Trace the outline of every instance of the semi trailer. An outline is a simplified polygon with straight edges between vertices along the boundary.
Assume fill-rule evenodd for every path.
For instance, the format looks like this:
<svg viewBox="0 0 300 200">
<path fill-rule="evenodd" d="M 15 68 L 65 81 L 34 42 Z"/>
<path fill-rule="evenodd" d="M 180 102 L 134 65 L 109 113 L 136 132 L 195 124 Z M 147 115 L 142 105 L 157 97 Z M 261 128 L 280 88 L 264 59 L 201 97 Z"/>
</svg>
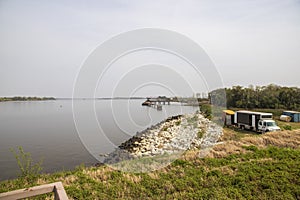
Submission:
<svg viewBox="0 0 300 200">
<path fill-rule="evenodd" d="M 280 129 L 276 124 L 274 120 L 273 119 L 273 114 L 271 113 L 255 112 L 243 110 L 239 111 L 236 111 L 234 115 L 234 124 L 240 128 L 242 129 L 246 129 L 264 133 L 264 132 L 275 131 L 279 131 Z"/>
</svg>

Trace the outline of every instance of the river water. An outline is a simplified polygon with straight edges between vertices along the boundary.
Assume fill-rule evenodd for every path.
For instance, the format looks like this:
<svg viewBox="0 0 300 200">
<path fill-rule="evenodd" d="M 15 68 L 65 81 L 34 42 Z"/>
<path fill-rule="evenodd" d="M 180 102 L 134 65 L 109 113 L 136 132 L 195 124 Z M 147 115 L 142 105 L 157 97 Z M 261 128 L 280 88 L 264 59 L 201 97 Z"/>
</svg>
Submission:
<svg viewBox="0 0 300 200">
<path fill-rule="evenodd" d="M 99 162 L 95 157 L 95 151 L 100 154 L 112 152 L 114 148 L 140 131 L 165 119 L 170 116 L 187 113 L 191 113 L 196 111 L 197 107 L 183 106 L 177 104 L 163 105 L 163 110 L 159 111 L 152 107 L 145 107 L 140 104 L 145 100 L 78 100 L 72 105 L 72 100 L 57 100 L 53 101 L 37 101 L 15 102 L 0 102 L 0 181 L 16 177 L 18 172 L 18 168 L 16 160 L 10 149 L 14 148 L 16 151 L 19 146 L 23 147 L 25 152 L 30 152 L 33 160 L 36 161 L 43 159 L 43 172 L 52 172 L 71 169 L 83 163 L 88 166 Z M 91 104 L 93 104 L 93 119 L 89 119 L 92 115 L 86 115 L 91 108 Z M 97 128 L 91 129 L 93 120 L 97 122 Z M 102 132 L 103 134 L 94 139 L 95 132 Z M 74 116 L 83 116 L 80 118 L 74 121 Z M 86 139 L 90 135 L 91 145 Z M 75 104 L 76 108 L 72 110 Z"/>
</svg>

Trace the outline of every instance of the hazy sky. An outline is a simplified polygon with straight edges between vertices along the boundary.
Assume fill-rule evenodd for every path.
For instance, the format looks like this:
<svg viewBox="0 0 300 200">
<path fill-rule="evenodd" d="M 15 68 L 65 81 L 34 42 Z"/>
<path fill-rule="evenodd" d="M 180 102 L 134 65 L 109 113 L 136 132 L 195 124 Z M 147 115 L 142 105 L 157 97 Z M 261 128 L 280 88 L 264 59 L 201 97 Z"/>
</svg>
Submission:
<svg viewBox="0 0 300 200">
<path fill-rule="evenodd" d="M 240 85 L 263 85 L 271 83 L 290 86 L 300 86 L 300 0 L 208 0 L 180 1 L 176 0 L 144 1 L 139 0 L 123 1 L 110 0 L 104 1 L 63 1 L 0 0 L 0 96 L 30 95 L 64 97 L 71 97 L 73 89 L 74 82 L 83 62 L 97 46 L 114 35 L 134 29 L 149 27 L 172 30 L 187 36 L 199 44 L 206 52 L 215 64 L 223 80 L 225 86 Z"/>
</svg>

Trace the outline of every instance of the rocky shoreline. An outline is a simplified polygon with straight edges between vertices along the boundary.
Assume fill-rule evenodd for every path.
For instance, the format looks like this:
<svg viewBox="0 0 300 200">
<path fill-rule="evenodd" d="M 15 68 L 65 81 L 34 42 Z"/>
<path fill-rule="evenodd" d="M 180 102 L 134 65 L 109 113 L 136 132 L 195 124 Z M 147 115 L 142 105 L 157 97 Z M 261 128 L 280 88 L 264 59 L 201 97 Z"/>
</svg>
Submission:
<svg viewBox="0 0 300 200">
<path fill-rule="evenodd" d="M 113 164 L 121 161 L 130 160 L 143 157 L 153 157 L 163 155 L 170 155 L 182 152 L 191 149 L 206 149 L 216 144 L 219 138 L 222 134 L 222 128 L 199 113 L 192 114 L 180 115 L 171 117 L 143 131 L 138 133 L 134 136 L 120 145 L 115 151 L 107 155 L 103 162 L 107 164 Z"/>
</svg>

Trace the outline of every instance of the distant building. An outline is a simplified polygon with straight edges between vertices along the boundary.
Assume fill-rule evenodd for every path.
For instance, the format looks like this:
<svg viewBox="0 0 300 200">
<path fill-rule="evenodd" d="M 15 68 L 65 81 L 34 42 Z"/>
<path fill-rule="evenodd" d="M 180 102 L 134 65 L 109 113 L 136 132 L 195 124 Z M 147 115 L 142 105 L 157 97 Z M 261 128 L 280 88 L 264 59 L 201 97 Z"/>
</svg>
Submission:
<svg viewBox="0 0 300 200">
<path fill-rule="evenodd" d="M 193 95 L 195 99 L 196 98 L 208 98 L 208 94 L 204 92 L 200 93 L 196 93 Z"/>
</svg>

